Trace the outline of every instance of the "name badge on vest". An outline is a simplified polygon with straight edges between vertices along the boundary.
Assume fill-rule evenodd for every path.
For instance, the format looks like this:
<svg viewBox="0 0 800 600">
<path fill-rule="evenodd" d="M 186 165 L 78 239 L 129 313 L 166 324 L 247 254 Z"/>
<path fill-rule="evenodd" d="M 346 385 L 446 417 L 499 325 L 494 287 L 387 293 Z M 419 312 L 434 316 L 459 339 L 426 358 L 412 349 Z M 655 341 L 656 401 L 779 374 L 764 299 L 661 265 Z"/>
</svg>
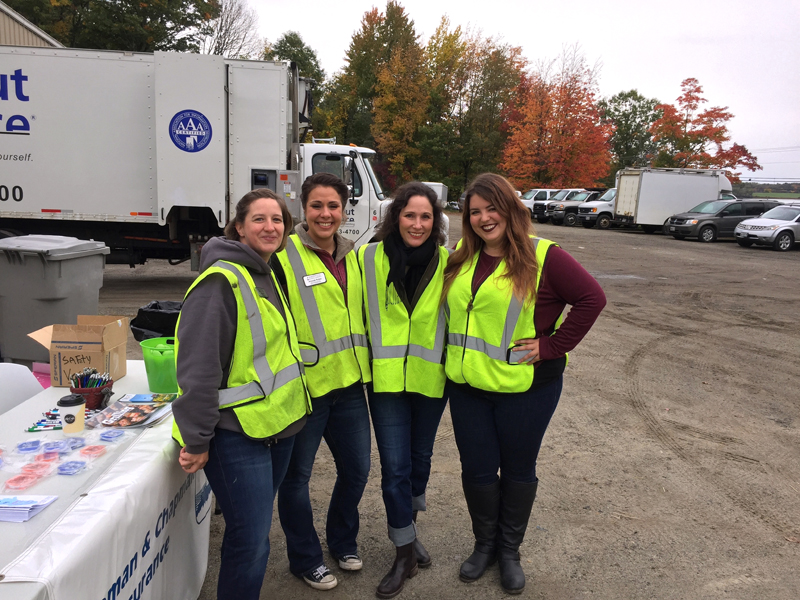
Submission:
<svg viewBox="0 0 800 600">
<path fill-rule="evenodd" d="M 306 287 L 310 287 L 321 284 L 326 282 L 326 277 L 324 272 L 308 275 L 303 277 L 303 280 L 306 286 Z"/>
</svg>

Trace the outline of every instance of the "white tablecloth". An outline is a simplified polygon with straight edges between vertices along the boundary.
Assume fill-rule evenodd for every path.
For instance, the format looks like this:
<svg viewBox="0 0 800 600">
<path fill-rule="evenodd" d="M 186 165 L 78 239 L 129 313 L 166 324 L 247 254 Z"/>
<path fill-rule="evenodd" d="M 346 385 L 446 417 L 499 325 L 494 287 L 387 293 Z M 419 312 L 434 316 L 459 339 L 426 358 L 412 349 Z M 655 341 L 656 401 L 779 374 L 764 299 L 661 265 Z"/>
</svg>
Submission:
<svg viewBox="0 0 800 600">
<path fill-rule="evenodd" d="M 73 600 L 81 599 L 114 600 L 132 597 L 146 599 L 195 600 L 200 593 L 207 565 L 211 499 L 210 488 L 202 472 L 188 476 L 179 467 L 177 461 L 178 446 L 171 440 L 172 418 L 161 424 L 140 432 L 94 463 L 92 470 L 72 477 L 54 475 L 21 494 L 59 495 L 57 501 L 26 523 L 0 523 L 0 599 Z M 20 441 L 37 436 L 49 439 L 60 438 L 60 432 L 32 433 L 24 432 L 43 412 L 55 406 L 58 399 L 69 392 L 68 388 L 50 388 L 0 417 L 0 441 L 8 453 Z M 117 397 L 124 393 L 148 393 L 143 361 L 128 361 L 128 374 L 113 385 Z M 10 477 L 12 473 L 2 472 L 0 484 Z"/>
</svg>

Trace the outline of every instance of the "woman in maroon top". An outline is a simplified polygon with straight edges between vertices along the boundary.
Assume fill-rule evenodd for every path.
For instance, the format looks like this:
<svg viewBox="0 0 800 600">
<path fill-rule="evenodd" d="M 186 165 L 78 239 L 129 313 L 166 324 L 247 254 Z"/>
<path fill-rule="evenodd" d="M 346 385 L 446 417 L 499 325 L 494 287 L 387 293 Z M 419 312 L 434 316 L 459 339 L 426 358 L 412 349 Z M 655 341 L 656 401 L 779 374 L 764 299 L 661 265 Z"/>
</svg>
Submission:
<svg viewBox="0 0 800 600">
<path fill-rule="evenodd" d="M 461 565 L 460 578 L 467 583 L 479 579 L 490 565 L 499 559 L 502 587 L 507 593 L 520 594 L 526 583 L 517 552 L 525 534 L 538 483 L 535 466 L 542 439 L 559 400 L 567 354 L 584 338 L 605 305 L 605 295 L 597 282 L 569 254 L 550 241 L 534 238 L 528 210 L 519 201 L 511 184 L 498 174 L 480 174 L 466 190 L 461 244 L 450 257 L 445 271 L 443 293 L 449 313 L 450 325 L 446 367 L 451 416 L 462 465 L 462 483 L 476 541 L 473 554 Z M 559 316 L 568 304 L 572 308 L 561 325 Z"/>
</svg>

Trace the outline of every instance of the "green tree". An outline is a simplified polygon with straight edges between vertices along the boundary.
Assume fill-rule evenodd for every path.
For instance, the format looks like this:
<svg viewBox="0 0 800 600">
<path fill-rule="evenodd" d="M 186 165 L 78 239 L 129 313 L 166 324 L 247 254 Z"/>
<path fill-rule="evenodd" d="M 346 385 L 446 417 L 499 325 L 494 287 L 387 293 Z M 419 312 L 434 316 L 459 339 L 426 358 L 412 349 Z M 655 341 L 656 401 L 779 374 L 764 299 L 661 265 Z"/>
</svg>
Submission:
<svg viewBox="0 0 800 600">
<path fill-rule="evenodd" d="M 317 84 L 322 85 L 325 79 L 325 71 L 321 68 L 316 51 L 306 44 L 299 33 L 292 31 L 287 31 L 281 35 L 275 43 L 267 46 L 264 51 L 262 59 L 267 60 L 290 60 L 297 64 L 301 76 L 313 79 Z"/>
<path fill-rule="evenodd" d="M 9 5 L 35 24 L 67 46 L 73 47 L 148 52 L 157 50 L 170 51 L 197 51 L 203 37 L 211 32 L 210 23 L 218 14 L 220 9 L 219 0 L 153 0 L 146 2 L 135 0 L 9 0 Z"/>
<path fill-rule="evenodd" d="M 661 103 L 656 99 L 647 99 L 635 90 L 620 92 L 609 99 L 602 99 L 598 104 L 602 119 L 614 127 L 609 141 L 612 157 L 611 169 L 606 184 L 612 185 L 616 172 L 624 167 L 639 167 L 648 165 L 657 148 L 649 129 L 662 115 L 662 111 L 655 108 Z"/>
</svg>

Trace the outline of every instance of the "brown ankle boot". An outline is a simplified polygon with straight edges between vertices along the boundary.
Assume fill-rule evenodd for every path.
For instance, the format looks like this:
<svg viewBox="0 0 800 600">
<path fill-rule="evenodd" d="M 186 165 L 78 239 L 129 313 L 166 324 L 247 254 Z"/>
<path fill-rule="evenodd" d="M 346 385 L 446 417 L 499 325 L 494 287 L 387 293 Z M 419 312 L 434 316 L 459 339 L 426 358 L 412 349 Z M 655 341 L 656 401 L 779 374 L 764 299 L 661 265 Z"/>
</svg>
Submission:
<svg viewBox="0 0 800 600">
<path fill-rule="evenodd" d="M 413 545 L 417 560 L 418 568 L 425 568 L 430 566 L 432 562 L 431 558 L 429 554 L 417 537 L 414 541 Z M 414 510 L 412 514 L 412 519 L 416 524 L 418 511 Z"/>
<path fill-rule="evenodd" d="M 385 599 L 393 598 L 401 592 L 404 586 L 405 581 L 415 576 L 418 571 L 417 561 L 412 542 L 403 546 L 396 547 L 396 556 L 395 561 L 390 571 L 382 580 L 377 588 L 376 595 L 378 598 Z"/>
</svg>

